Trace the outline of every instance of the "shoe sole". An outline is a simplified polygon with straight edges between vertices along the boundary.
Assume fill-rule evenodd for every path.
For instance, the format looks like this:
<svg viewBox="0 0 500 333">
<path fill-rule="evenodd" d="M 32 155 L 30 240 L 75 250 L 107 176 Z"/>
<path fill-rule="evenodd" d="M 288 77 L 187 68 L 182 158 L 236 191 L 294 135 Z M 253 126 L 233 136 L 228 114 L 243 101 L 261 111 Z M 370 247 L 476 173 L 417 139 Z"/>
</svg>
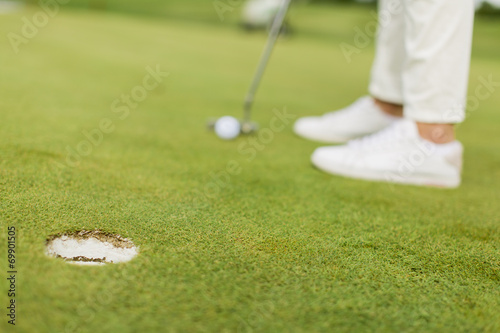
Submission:
<svg viewBox="0 0 500 333">
<path fill-rule="evenodd" d="M 331 166 L 323 167 L 319 161 L 315 161 L 313 157 L 311 160 L 313 165 L 320 170 L 330 174 L 356 179 L 389 183 L 396 184 L 409 185 L 431 187 L 452 189 L 460 186 L 460 179 L 450 179 L 446 180 L 433 178 L 428 176 L 413 174 L 406 177 L 398 175 L 393 175 L 389 172 L 369 171 L 364 171 L 362 172 L 347 168 L 339 167 L 332 168 Z"/>
<path fill-rule="evenodd" d="M 299 137 L 303 139 L 306 139 L 314 142 L 326 144 L 344 144 L 354 139 L 361 137 L 362 136 L 350 138 L 345 138 L 337 137 L 333 139 L 329 139 L 327 140 L 314 137 L 299 132 L 295 130 L 294 129 L 294 133 Z"/>
</svg>

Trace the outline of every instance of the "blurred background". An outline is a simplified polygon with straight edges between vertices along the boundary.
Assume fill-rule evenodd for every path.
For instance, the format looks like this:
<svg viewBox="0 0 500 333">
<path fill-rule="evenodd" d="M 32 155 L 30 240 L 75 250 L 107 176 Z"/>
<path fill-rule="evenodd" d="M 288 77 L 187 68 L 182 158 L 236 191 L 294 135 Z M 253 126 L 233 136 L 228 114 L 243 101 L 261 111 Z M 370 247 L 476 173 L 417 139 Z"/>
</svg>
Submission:
<svg viewBox="0 0 500 333">
<path fill-rule="evenodd" d="M 239 23 L 243 20 L 245 8 L 249 7 L 274 8 L 281 0 L 183 0 L 145 0 L 141 1 L 123 0 L 61 0 L 57 2 L 66 7 L 126 13 L 162 17 L 168 19 L 197 20 L 209 23 L 233 25 Z M 363 6 L 367 8 L 375 7 L 377 0 L 295 0 L 295 5 L 306 6 L 336 6 L 340 5 Z M 474 0 L 477 12 L 482 16 L 495 15 L 500 16 L 500 0 Z M 31 0 L 0 0 L 0 12 L 12 10 L 24 4 L 33 6 L 53 2 L 49 0 L 43 1 Z M 218 8 L 224 15 L 224 21 L 216 13 Z M 264 16 L 268 15 L 265 10 L 261 10 Z"/>
<path fill-rule="evenodd" d="M 109 104 L 126 86 L 137 82 L 137 70 L 156 63 L 179 77 L 171 84 L 177 88 L 178 105 L 167 99 L 159 101 L 157 107 L 162 110 L 172 110 L 171 117 L 181 110 L 189 112 L 188 100 L 192 95 L 193 77 L 197 80 L 197 96 L 206 103 L 199 107 L 192 107 L 204 112 L 200 118 L 228 113 L 236 116 L 240 113 L 242 100 L 249 85 L 267 36 L 266 32 L 280 4 L 281 0 L 141 0 L 0 0 L 1 28 L 5 36 L 0 54 L 0 87 L 3 94 L 34 100 L 36 91 L 21 89 L 20 82 L 45 82 L 44 72 L 51 76 L 60 73 L 60 85 L 49 90 L 55 99 L 63 96 L 66 90 L 76 96 L 92 96 L 93 105 L 74 104 L 87 110 Z M 337 106 L 336 101 L 348 102 L 365 93 L 374 49 L 377 4 L 375 0 L 293 0 L 284 31 L 288 37 L 276 50 L 266 74 L 256 102 L 268 102 L 261 107 L 269 109 L 277 104 L 290 103 L 300 112 L 320 113 Z M 500 0 L 474 0 L 477 11 L 470 90 L 474 90 L 474 78 L 480 75 L 489 75 L 500 58 Z M 77 86 L 70 78 L 81 71 L 89 76 Z M 346 54 L 346 45 L 355 49 L 354 54 Z M 88 74 L 101 75 L 99 83 Z M 98 83 L 102 85 L 97 96 L 94 88 Z M 27 66 L 35 66 L 36 70 L 28 70 Z M 103 75 L 110 81 L 104 84 Z M 88 91 L 81 88 L 86 82 Z M 186 80 L 184 88 L 182 78 Z"/>
</svg>

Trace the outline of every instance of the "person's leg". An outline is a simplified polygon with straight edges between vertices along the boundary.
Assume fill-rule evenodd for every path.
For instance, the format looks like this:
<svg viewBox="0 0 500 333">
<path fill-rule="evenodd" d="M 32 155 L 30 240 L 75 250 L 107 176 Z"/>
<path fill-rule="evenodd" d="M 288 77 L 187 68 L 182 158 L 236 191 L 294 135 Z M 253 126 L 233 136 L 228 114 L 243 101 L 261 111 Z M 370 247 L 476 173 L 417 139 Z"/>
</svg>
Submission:
<svg viewBox="0 0 500 333">
<path fill-rule="evenodd" d="M 473 25 L 474 7 L 473 0 L 425 0 L 413 1 L 405 0 L 404 4 L 405 14 L 405 47 L 406 59 L 404 64 L 402 82 L 404 98 L 404 116 L 417 122 L 420 135 L 427 140 L 438 143 L 446 143 L 454 140 L 454 133 L 452 124 L 465 120 L 465 106 L 468 81 Z"/>
<path fill-rule="evenodd" d="M 372 97 L 364 97 L 346 108 L 320 116 L 306 117 L 298 119 L 294 126 L 295 133 L 303 138 L 328 143 L 341 143 L 380 131 L 394 122 L 397 118 L 402 116 L 402 75 L 401 71 L 404 63 L 404 44 L 403 40 L 404 22 L 402 0 L 381 0 L 379 4 L 379 25 L 375 60 L 372 69 L 372 77 L 369 89 Z"/>
<path fill-rule="evenodd" d="M 350 142 L 346 146 L 318 148 L 312 156 L 312 163 L 326 172 L 355 178 L 421 185 L 431 185 L 447 187 L 455 187 L 460 184 L 463 146 L 454 140 L 453 123 L 462 121 L 465 117 L 464 107 L 466 94 L 470 57 L 474 8 L 471 0 L 404 0 L 404 13 L 405 54 L 402 69 L 402 97 L 401 102 L 404 106 L 404 119 L 396 122 L 389 128 L 370 136 Z M 383 93 L 383 86 L 371 85 L 373 96 Z M 397 96 L 380 95 L 387 102 L 398 103 Z M 381 82 L 387 77 L 378 76 L 375 67 L 374 83 Z M 450 118 L 450 109 L 454 118 Z"/>
<path fill-rule="evenodd" d="M 406 56 L 404 40 L 405 32 L 405 22 L 403 0 L 379 0 L 379 25 L 377 36 L 375 57 L 373 62 L 369 87 L 369 91 L 371 95 L 385 112 L 395 116 L 402 116 L 402 105 L 404 104 L 403 87 L 403 72 Z"/>
</svg>

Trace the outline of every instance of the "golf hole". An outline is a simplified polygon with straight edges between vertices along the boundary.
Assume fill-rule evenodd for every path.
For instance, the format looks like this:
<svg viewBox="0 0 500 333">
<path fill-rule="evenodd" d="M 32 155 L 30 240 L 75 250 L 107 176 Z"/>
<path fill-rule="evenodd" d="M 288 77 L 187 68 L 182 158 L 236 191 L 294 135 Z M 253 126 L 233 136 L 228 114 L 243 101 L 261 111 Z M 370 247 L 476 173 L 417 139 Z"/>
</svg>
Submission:
<svg viewBox="0 0 500 333">
<path fill-rule="evenodd" d="M 138 253 L 137 247 L 129 240 L 118 235 L 107 233 L 99 230 L 89 231 L 83 230 L 81 231 L 67 233 L 51 236 L 47 239 L 46 250 L 47 255 L 58 258 L 62 258 L 67 262 L 74 264 L 85 265 L 104 265 L 110 263 L 120 263 L 127 262 L 134 258 Z"/>
</svg>

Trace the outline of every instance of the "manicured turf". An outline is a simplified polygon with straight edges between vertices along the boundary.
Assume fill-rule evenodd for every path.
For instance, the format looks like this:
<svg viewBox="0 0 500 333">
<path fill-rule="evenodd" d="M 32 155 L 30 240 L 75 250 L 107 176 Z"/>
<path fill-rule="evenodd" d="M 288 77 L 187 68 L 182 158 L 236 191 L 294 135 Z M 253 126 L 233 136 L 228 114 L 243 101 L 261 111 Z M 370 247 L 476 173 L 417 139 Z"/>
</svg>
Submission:
<svg viewBox="0 0 500 333">
<path fill-rule="evenodd" d="M 365 92 L 373 47 L 367 47 L 348 64 L 338 46 L 342 42 L 352 43 L 355 25 L 362 27 L 371 20 L 370 10 L 354 7 L 310 7 L 294 10 L 297 36 L 280 41 L 255 104 L 255 117 L 264 129 L 278 124 L 255 144 L 244 138 L 225 143 L 203 128 L 208 116 L 240 115 L 242 100 L 265 40 L 264 34 L 248 35 L 228 25 L 81 11 L 62 11 L 15 55 L 6 38 L 0 38 L 0 183 L 2 320 L 0 331 L 24 332 L 500 332 L 500 245 L 498 204 L 500 197 L 499 86 L 470 113 L 467 122 L 459 127 L 459 137 L 466 147 L 464 181 L 458 191 L 396 186 L 351 180 L 324 174 L 310 167 L 309 155 L 318 145 L 293 136 L 290 121 L 284 128 L 273 120 L 276 112 L 287 112 L 295 117 L 316 114 L 348 104 Z M 140 248 L 140 255 L 128 264 L 99 267 L 76 267 L 44 256 L 44 240 L 51 234 L 80 229 L 100 229 L 130 237 Z M 500 81 L 498 21 L 477 21 L 470 89 L 473 97 L 481 77 Z M 6 324 L 7 284 L 5 277 L 7 225 L 18 228 L 18 321 L 15 329 Z M 171 73 L 136 108 L 113 110 L 115 100 L 143 82 L 147 66 Z M 1 17 L 0 31 L 20 32 L 23 16 L 31 17 L 36 9 Z M 105 118 L 107 132 L 97 146 L 85 146 L 85 132 L 97 129 Z M 77 162 L 67 151 L 92 147 L 92 152 Z"/>
</svg>

